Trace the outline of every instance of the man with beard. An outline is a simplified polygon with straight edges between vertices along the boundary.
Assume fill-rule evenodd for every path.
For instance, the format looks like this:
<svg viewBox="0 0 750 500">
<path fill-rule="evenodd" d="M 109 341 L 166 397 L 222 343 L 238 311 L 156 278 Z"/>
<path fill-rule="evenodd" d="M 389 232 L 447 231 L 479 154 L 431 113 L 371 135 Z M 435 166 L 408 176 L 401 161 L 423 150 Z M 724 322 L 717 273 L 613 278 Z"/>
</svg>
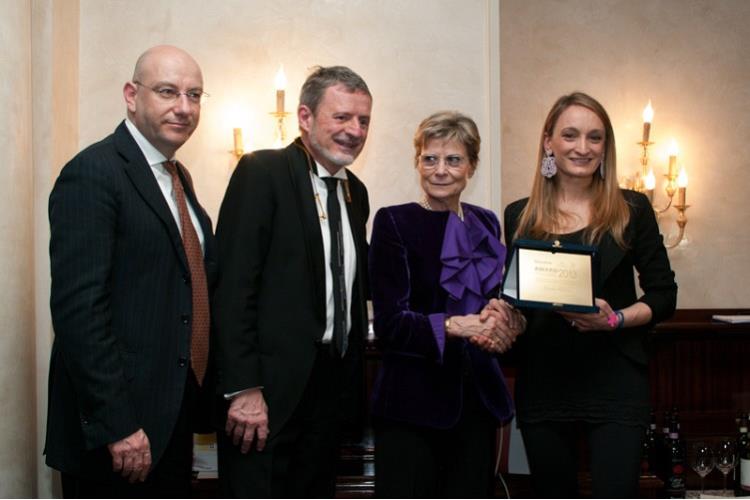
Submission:
<svg viewBox="0 0 750 500">
<path fill-rule="evenodd" d="M 222 203 L 217 228 L 220 269 L 213 310 L 218 341 L 220 389 L 227 401 L 226 421 L 219 439 L 219 468 L 223 495 L 238 497 L 333 497 L 335 488 L 335 468 L 342 420 L 354 414 L 361 400 L 355 394 L 362 384 L 364 346 L 366 330 L 366 252 L 365 225 L 370 211 L 365 185 L 347 168 L 363 149 L 369 127 L 372 97 L 364 80 L 347 67 L 317 67 L 302 86 L 298 111 L 300 137 L 284 149 L 259 151 L 243 156 L 235 170 Z"/>
</svg>

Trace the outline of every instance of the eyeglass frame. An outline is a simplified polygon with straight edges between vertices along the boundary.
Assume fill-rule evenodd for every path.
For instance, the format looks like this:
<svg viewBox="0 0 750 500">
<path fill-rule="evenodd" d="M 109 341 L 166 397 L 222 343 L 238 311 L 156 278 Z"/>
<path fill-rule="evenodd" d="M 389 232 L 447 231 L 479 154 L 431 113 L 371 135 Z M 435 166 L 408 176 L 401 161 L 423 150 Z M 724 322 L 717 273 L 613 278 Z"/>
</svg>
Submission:
<svg viewBox="0 0 750 500">
<path fill-rule="evenodd" d="M 442 162 L 448 169 L 456 169 L 461 168 L 467 159 L 465 156 L 456 154 L 451 154 L 444 156 L 425 154 L 419 156 L 419 163 L 423 168 L 434 169 L 438 167 Z"/>
<path fill-rule="evenodd" d="M 189 103 L 196 105 L 202 105 L 211 95 L 202 90 L 198 91 L 194 90 L 182 92 L 170 87 L 160 87 L 162 88 L 148 86 L 134 79 L 132 83 L 150 90 L 157 94 L 160 98 L 166 102 L 174 102 L 179 99 L 180 96 L 184 95 L 187 99 Z"/>
</svg>

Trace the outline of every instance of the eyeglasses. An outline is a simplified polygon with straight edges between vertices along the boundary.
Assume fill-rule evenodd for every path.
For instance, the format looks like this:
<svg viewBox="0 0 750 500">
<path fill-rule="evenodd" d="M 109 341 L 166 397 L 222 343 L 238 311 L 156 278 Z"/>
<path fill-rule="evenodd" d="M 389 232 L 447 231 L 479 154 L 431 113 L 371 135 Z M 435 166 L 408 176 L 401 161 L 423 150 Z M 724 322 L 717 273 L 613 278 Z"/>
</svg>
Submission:
<svg viewBox="0 0 750 500">
<path fill-rule="evenodd" d="M 421 165 L 426 168 L 434 168 L 438 166 L 441 160 L 449 168 L 457 168 L 462 166 L 465 160 L 465 157 L 458 155 L 449 155 L 442 157 L 435 155 L 426 154 L 419 157 Z"/>
<path fill-rule="evenodd" d="M 185 95 L 190 103 L 198 105 L 205 103 L 207 99 L 210 95 L 200 90 L 191 90 L 184 92 L 177 91 L 176 89 L 169 87 L 151 87 L 134 80 L 133 83 L 148 89 L 156 93 L 162 100 L 171 102 L 177 100 L 181 95 Z"/>
</svg>

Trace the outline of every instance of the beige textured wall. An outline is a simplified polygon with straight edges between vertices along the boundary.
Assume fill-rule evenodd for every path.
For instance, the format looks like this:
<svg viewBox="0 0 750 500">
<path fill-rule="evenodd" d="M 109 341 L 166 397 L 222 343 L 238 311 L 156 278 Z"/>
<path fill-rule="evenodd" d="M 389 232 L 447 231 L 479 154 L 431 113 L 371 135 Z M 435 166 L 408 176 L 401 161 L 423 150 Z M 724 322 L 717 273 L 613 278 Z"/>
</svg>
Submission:
<svg viewBox="0 0 750 500">
<path fill-rule="evenodd" d="M 622 175 L 636 172 L 640 150 L 635 143 L 641 139 L 642 110 L 650 97 L 655 111 L 651 140 L 656 141 L 651 157 L 657 176 L 666 170 L 668 139 L 675 137 L 680 144 L 680 160 L 689 172 L 687 243 L 669 252 L 680 288 L 677 306 L 681 308 L 749 307 L 750 301 L 743 285 L 750 280 L 750 228 L 747 224 L 750 166 L 746 146 L 750 131 L 750 60 L 745 52 L 750 35 L 750 2 L 743 0 L 534 0 L 502 0 L 501 5 L 501 67 L 502 195 L 504 204 L 526 195 L 530 186 L 542 123 L 554 99 L 565 93 L 580 89 L 599 99 L 607 109 L 614 125 L 618 151 L 618 173 Z M 675 230 L 672 215 L 661 219 L 662 232 L 670 236 Z M 655 200 L 664 205 L 664 195 Z"/>
<path fill-rule="evenodd" d="M 0 289 L 0 399 L 3 408 L 0 423 L 0 497 L 27 497 L 33 494 L 35 453 L 34 400 L 35 382 L 32 358 L 33 346 L 33 261 L 32 257 L 33 203 L 31 128 L 31 1 L 0 2 L 0 46 L 4 47 L 0 62 L 0 101 L 4 104 L 0 115 L 0 163 L 3 173 L 0 185 L 0 198 L 3 202 L 3 209 L 0 213 L 0 274 L 3 278 L 3 285 Z"/>
<path fill-rule="evenodd" d="M 226 0 L 211 3 L 198 0 L 175 2 L 81 0 L 80 109 L 82 146 L 110 133 L 125 114 L 120 88 L 131 75 L 133 63 L 142 50 L 157 43 L 173 43 L 191 52 L 203 67 L 206 92 L 212 94 L 195 135 L 178 154 L 191 169 L 200 199 L 215 219 L 235 159 L 228 153 L 232 142 L 232 114 L 238 113 L 251 125 L 245 141 L 252 148 L 269 147 L 273 142 L 273 120 L 267 113 L 275 109 L 274 76 L 282 63 L 288 78 L 287 109 L 296 109 L 298 91 L 311 66 L 341 64 L 350 66 L 365 78 L 374 96 L 373 120 L 367 146 L 354 168 L 370 189 L 372 210 L 384 205 L 415 200 L 420 195 L 412 161 L 411 137 L 420 119 L 439 109 L 455 108 L 474 116 L 485 136 L 489 135 L 490 117 L 498 113 L 487 106 L 489 91 L 488 12 L 495 7 L 490 0 L 351 1 L 347 0 Z M 491 200 L 489 146 L 466 199 L 486 206 Z M 296 117 L 286 123 L 289 137 L 296 137 Z"/>
<path fill-rule="evenodd" d="M 56 481 L 57 475 L 44 465 L 43 449 L 45 437 L 47 409 L 47 382 L 51 345 L 53 335 L 49 307 L 50 274 L 49 257 L 49 227 L 47 211 L 48 195 L 61 167 L 78 149 L 78 61 L 79 18 L 78 0 L 32 0 L 32 60 L 33 128 L 34 216 L 34 255 L 35 337 L 36 413 L 36 444 L 34 457 L 37 463 L 36 496 L 43 498 L 59 495 L 59 486 Z"/>
</svg>

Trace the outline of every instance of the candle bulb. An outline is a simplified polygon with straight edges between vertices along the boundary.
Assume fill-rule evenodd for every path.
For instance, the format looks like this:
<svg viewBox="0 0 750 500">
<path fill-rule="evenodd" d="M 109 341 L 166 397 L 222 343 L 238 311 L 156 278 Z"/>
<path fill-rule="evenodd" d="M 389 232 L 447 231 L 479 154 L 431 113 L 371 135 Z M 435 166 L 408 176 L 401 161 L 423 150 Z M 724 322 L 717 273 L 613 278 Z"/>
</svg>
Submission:
<svg viewBox="0 0 750 500">
<path fill-rule="evenodd" d="M 276 75 L 275 79 L 276 95 L 276 113 L 280 114 L 284 114 L 285 102 L 285 88 L 287 84 L 287 80 L 283 70 L 283 65 L 280 65 L 279 70 Z"/>
<path fill-rule="evenodd" d="M 244 148 L 242 134 L 242 128 L 233 128 L 234 148 L 234 154 L 238 157 L 244 155 Z"/>
<path fill-rule="evenodd" d="M 684 167 L 680 169 L 680 172 L 677 178 L 678 193 L 678 197 L 677 206 L 686 206 L 686 190 L 688 178 Z"/>
<path fill-rule="evenodd" d="M 674 155 L 670 155 L 669 159 L 669 163 L 668 176 L 670 180 L 675 178 L 676 170 L 676 156 Z"/>
<path fill-rule="evenodd" d="M 678 146 L 676 140 L 672 138 L 671 144 L 669 150 L 669 162 L 668 177 L 671 182 L 676 178 L 677 174 L 677 162 Z"/>
<path fill-rule="evenodd" d="M 642 142 L 645 143 L 649 142 L 651 123 L 653 119 L 654 113 L 650 99 L 647 105 L 644 109 L 642 114 L 643 120 L 643 129 Z"/>
<path fill-rule="evenodd" d="M 655 175 L 654 174 L 653 169 L 650 169 L 648 173 L 644 179 L 644 185 L 646 192 L 646 194 L 649 199 L 649 201 L 653 201 L 653 196 L 656 183 Z"/>
<path fill-rule="evenodd" d="M 685 206 L 686 202 L 686 188 L 684 187 L 679 187 L 678 190 L 678 198 L 677 205 L 675 206 L 681 207 Z"/>
<path fill-rule="evenodd" d="M 285 90 L 277 90 L 276 93 L 276 112 L 280 114 L 284 113 Z"/>
</svg>

